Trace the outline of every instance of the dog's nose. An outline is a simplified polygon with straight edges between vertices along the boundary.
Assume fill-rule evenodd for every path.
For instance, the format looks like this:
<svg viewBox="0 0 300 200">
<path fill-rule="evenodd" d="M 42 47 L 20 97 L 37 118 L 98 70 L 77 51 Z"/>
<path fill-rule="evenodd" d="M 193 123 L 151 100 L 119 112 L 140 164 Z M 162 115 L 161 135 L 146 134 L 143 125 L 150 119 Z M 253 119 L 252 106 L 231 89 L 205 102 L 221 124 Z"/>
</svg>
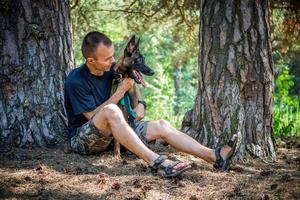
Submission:
<svg viewBox="0 0 300 200">
<path fill-rule="evenodd" d="M 138 69 L 139 71 L 145 75 L 150 76 L 154 75 L 154 71 L 149 67 L 146 65 L 144 65 Z"/>
<path fill-rule="evenodd" d="M 150 76 L 154 75 L 155 73 L 152 69 L 149 73 Z"/>
<path fill-rule="evenodd" d="M 149 67 L 149 70 L 148 75 L 151 76 L 155 74 L 155 72 L 151 69 Z"/>
</svg>

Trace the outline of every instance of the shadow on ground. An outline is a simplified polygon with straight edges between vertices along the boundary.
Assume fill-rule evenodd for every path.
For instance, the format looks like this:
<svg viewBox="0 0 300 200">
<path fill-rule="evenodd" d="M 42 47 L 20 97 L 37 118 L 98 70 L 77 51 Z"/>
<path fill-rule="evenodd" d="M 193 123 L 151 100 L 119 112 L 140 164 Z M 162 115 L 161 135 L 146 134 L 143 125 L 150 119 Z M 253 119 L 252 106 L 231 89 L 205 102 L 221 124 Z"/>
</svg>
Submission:
<svg viewBox="0 0 300 200">
<path fill-rule="evenodd" d="M 61 150 L 45 149 L 15 149 L 4 154 L 0 154 L 0 199 L 114 199 L 220 199 L 296 199 L 300 197 L 300 150 L 299 145 L 281 145 L 278 149 L 278 161 L 273 163 L 263 163 L 257 159 L 235 164 L 229 172 L 221 173 L 214 170 L 210 165 L 199 159 L 183 154 L 176 154 L 167 148 L 157 149 L 163 154 L 192 163 L 192 170 L 184 174 L 181 178 L 173 179 L 164 179 L 151 175 L 150 171 L 145 162 L 128 153 L 123 154 L 122 160 L 116 160 L 110 151 L 100 155 L 84 156 L 73 153 L 65 153 Z"/>
</svg>

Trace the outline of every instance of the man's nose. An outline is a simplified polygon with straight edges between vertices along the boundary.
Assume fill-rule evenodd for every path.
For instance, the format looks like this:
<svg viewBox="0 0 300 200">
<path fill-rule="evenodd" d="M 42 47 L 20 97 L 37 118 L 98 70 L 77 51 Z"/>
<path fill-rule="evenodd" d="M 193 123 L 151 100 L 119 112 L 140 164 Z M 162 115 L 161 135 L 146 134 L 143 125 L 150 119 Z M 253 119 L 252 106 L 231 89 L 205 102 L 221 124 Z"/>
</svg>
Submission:
<svg viewBox="0 0 300 200">
<path fill-rule="evenodd" d="M 115 58 L 113 56 L 112 59 L 112 63 L 115 62 Z"/>
</svg>

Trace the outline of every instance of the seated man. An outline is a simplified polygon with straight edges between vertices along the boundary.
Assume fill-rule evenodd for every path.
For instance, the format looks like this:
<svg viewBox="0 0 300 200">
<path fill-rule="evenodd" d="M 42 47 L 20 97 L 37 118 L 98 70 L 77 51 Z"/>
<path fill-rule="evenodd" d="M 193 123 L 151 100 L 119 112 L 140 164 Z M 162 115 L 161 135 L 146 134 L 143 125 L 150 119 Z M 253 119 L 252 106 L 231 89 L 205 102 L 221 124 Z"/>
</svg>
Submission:
<svg viewBox="0 0 300 200">
<path fill-rule="evenodd" d="M 86 60 L 86 63 L 70 72 L 65 83 L 65 104 L 67 111 L 69 124 L 68 125 L 72 149 L 81 154 L 91 154 L 100 152 L 106 149 L 114 137 L 121 144 L 136 155 L 148 163 L 153 172 L 161 171 L 165 177 L 175 177 L 191 167 L 187 163 L 173 161 L 164 156 L 160 156 L 147 147 L 149 142 L 159 139 L 163 140 L 179 151 L 191 154 L 214 164 L 215 168 L 223 170 L 228 169 L 231 158 L 235 150 L 237 139 L 236 134 L 228 144 L 215 150 L 205 147 L 189 136 L 177 130 L 164 120 L 148 121 L 140 121 L 144 116 L 145 108 L 143 103 L 139 103 L 135 109 L 138 117 L 136 132 L 129 126 L 117 104 L 127 91 L 132 88 L 134 84 L 134 80 L 130 78 L 124 78 L 118 87 L 115 93 L 111 95 L 112 79 L 112 74 L 111 67 L 115 61 L 114 56 L 114 47 L 111 40 L 105 35 L 99 32 L 90 32 L 85 37 L 82 44 L 82 53 Z"/>
</svg>

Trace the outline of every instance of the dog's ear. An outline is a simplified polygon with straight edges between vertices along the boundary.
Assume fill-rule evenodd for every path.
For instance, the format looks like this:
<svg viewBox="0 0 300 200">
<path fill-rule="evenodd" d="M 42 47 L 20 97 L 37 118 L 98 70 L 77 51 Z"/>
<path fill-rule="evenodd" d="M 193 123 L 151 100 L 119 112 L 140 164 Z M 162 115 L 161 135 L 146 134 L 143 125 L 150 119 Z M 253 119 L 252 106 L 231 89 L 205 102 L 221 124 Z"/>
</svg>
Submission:
<svg viewBox="0 0 300 200">
<path fill-rule="evenodd" d="M 138 38 L 136 44 L 135 45 L 137 50 L 139 50 L 139 46 L 140 38 Z"/>
<path fill-rule="evenodd" d="M 127 44 L 125 49 L 125 53 L 124 51 L 125 55 L 131 54 L 130 55 L 138 49 L 139 38 L 137 42 L 136 43 L 136 39 L 135 35 L 133 35 Z"/>
</svg>

